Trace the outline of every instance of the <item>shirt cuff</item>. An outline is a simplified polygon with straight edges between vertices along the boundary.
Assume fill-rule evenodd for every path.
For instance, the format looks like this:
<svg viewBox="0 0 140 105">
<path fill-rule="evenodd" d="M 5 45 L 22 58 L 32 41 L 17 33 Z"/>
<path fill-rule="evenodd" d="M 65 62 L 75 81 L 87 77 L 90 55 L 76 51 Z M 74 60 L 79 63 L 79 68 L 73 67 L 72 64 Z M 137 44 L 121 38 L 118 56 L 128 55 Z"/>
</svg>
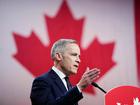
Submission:
<svg viewBox="0 0 140 105">
<path fill-rule="evenodd" d="M 81 89 L 77 86 L 79 85 L 76 85 L 80 93 L 82 92 Z"/>
</svg>

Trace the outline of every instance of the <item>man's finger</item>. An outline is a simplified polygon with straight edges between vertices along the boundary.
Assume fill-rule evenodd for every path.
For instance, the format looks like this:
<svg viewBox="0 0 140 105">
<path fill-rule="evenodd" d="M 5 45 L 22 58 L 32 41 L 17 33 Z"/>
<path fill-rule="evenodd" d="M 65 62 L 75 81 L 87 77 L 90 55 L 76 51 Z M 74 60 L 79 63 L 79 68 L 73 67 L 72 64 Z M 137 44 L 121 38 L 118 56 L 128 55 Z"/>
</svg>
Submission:
<svg viewBox="0 0 140 105">
<path fill-rule="evenodd" d="M 87 74 L 92 75 L 93 74 L 100 73 L 100 69 L 91 69 L 93 70 L 89 70 L 87 73 Z"/>
</svg>

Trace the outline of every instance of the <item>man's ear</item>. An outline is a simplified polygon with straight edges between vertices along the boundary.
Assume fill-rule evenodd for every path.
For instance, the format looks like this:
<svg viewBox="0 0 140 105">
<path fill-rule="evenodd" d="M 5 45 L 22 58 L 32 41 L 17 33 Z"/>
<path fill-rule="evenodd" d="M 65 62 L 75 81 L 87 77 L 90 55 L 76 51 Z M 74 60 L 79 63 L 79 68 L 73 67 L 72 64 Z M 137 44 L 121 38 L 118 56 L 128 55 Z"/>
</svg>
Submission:
<svg viewBox="0 0 140 105">
<path fill-rule="evenodd" d="M 55 56 L 56 60 L 61 61 L 62 60 L 62 56 L 61 53 L 56 53 Z"/>
</svg>

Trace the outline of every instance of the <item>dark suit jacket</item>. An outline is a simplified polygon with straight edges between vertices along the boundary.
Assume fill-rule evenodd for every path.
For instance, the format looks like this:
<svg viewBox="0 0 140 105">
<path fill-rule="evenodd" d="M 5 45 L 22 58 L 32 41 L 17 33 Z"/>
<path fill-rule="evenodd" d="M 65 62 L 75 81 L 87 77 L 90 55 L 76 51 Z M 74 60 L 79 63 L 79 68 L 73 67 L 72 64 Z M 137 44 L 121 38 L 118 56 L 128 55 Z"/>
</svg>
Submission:
<svg viewBox="0 0 140 105">
<path fill-rule="evenodd" d="M 81 94 L 76 86 L 71 89 L 68 92 L 66 89 L 63 83 L 57 74 L 52 70 L 49 71 L 49 72 L 41 76 L 36 78 L 33 82 L 31 93 L 30 99 L 31 98 L 32 105 L 77 105 L 78 101 L 83 98 L 82 92 Z"/>
</svg>

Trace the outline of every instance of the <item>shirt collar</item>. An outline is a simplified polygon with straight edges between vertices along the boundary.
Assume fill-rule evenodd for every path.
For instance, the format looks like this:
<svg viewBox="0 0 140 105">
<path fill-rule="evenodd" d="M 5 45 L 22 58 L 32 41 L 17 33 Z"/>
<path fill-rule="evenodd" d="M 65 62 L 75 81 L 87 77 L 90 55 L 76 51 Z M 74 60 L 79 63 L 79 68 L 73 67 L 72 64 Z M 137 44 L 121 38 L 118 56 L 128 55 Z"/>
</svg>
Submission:
<svg viewBox="0 0 140 105">
<path fill-rule="evenodd" d="M 66 75 L 54 66 L 53 65 L 52 70 L 54 70 L 58 76 L 62 79 L 63 79 L 67 76 Z"/>
</svg>

